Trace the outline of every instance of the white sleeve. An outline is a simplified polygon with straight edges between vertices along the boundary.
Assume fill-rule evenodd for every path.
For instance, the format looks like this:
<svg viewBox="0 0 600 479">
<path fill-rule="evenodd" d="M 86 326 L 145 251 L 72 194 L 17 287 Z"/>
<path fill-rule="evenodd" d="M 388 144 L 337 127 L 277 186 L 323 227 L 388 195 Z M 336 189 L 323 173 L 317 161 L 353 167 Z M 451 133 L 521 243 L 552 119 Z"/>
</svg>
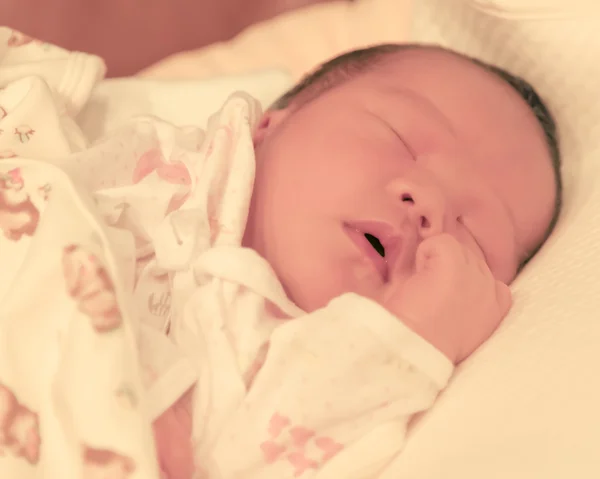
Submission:
<svg viewBox="0 0 600 479">
<path fill-rule="evenodd" d="M 40 42 L 8 28 L 0 27 L 0 159 L 18 157 L 58 162 L 67 155 L 86 148 L 86 140 L 75 120 L 77 114 L 89 99 L 95 85 L 103 78 L 105 70 L 102 60 L 97 57 L 76 52 L 70 52 L 55 46 Z"/>
<path fill-rule="evenodd" d="M 228 424 L 214 448 L 208 466 L 216 478 L 301 478 L 335 479 L 374 478 L 403 447 L 407 423 L 413 415 L 429 408 L 450 377 L 454 366 L 445 356 L 378 304 L 353 294 L 346 294 L 332 301 L 327 307 L 306 316 L 289 321 L 274 331 L 263 367 L 257 375 L 244 402 Z"/>
<path fill-rule="evenodd" d="M 0 89 L 12 82 L 31 76 L 35 76 L 43 80 L 51 89 L 55 98 L 64 104 L 71 116 L 75 116 L 86 103 L 95 85 L 104 78 L 106 68 L 103 60 L 96 56 L 79 52 L 72 52 L 50 44 L 37 40 L 15 30 L 0 26 Z"/>
</svg>

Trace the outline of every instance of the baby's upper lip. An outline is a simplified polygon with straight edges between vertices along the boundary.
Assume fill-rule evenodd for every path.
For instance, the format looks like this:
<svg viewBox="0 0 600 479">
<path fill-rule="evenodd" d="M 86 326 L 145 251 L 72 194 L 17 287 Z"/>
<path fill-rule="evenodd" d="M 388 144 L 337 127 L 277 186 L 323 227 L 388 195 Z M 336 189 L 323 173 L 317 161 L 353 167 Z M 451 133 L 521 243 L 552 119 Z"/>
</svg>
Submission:
<svg viewBox="0 0 600 479">
<path fill-rule="evenodd" d="M 397 229 L 391 224 L 385 221 L 373 220 L 364 220 L 349 222 L 348 226 L 357 230 L 364 234 L 368 234 L 377 238 L 383 247 L 385 251 L 384 259 L 387 266 L 387 279 L 389 279 L 391 271 L 394 269 L 402 250 L 401 245 L 402 239 Z"/>
</svg>

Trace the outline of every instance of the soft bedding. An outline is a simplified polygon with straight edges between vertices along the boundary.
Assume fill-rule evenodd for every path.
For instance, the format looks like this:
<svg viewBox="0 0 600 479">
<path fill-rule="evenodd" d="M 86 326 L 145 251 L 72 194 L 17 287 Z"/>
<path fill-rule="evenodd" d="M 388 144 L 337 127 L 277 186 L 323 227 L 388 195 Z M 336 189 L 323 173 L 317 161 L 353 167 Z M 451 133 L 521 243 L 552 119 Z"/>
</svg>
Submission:
<svg viewBox="0 0 600 479">
<path fill-rule="evenodd" d="M 599 446 L 600 442 L 600 383 L 597 370 L 600 363 L 600 294 L 600 241 L 600 177 L 598 132 L 600 128 L 599 71 L 600 39 L 595 33 L 600 25 L 600 14 L 595 2 L 573 1 L 567 9 L 563 2 L 492 0 L 488 1 L 420 0 L 414 13 L 411 39 L 440 43 L 496 63 L 530 79 L 546 99 L 559 122 L 566 183 L 564 211 L 555 234 L 514 284 L 515 305 L 509 317 L 494 337 L 460 368 L 451 384 L 434 408 L 414 425 L 404 452 L 390 464 L 383 478 L 452 479 L 523 477 L 566 478 L 596 478 L 600 476 Z M 168 105 L 166 88 L 155 95 L 150 83 L 125 80 L 121 83 L 103 83 L 82 112 L 83 101 L 71 102 L 64 107 L 80 117 L 85 130 L 92 136 L 101 135 L 112 117 L 159 105 L 176 117 L 178 110 L 175 103 Z M 267 103 L 288 84 L 285 75 L 266 76 L 264 93 Z M 149 90 L 123 110 L 117 98 L 129 98 L 138 84 Z M 59 92 L 73 83 L 49 77 Z M 35 455 L 34 441 L 19 454 Z M 14 138 L 27 140 L 31 132 L 19 130 Z M 183 123 L 187 123 L 195 112 L 188 105 Z M 23 418 L 33 420 L 26 408 L 17 408 Z M 36 201 L 45 201 L 43 188 L 36 193 Z M 257 89 L 261 78 L 250 76 Z M 52 61 L 61 61 L 59 53 Z M 265 87 L 272 80 L 273 89 Z"/>
<path fill-rule="evenodd" d="M 254 25 L 230 41 L 195 50 L 178 53 L 158 62 L 142 71 L 138 76 L 159 79 L 197 79 L 220 75 L 246 73 L 273 67 L 283 69 L 296 78 L 319 63 L 344 51 L 378 43 L 405 41 L 412 1 L 408 0 L 338 0 L 308 7 L 284 14 L 270 20 Z"/>
<path fill-rule="evenodd" d="M 547 101 L 558 122 L 565 182 L 564 209 L 555 233 L 514 284 L 514 308 L 497 333 L 477 353 L 459 368 L 449 388 L 444 392 L 432 410 L 414 427 L 406 449 L 392 464 L 382 478 L 441 479 L 519 478 L 574 479 L 600 478 L 600 346 L 600 84 L 600 36 L 600 6 L 596 1 L 524 0 L 418 0 L 412 20 L 411 40 L 439 43 L 495 63 L 529 79 Z"/>
<path fill-rule="evenodd" d="M 290 14 L 253 27 L 231 42 L 173 56 L 147 69 L 141 76 L 164 78 L 208 77 L 217 73 L 247 71 L 267 65 L 282 65 L 295 77 L 336 52 L 370 43 L 390 41 L 418 41 L 438 43 L 489 60 L 532 80 L 559 120 L 566 192 L 562 216 L 555 234 L 514 285 L 515 304 L 509 318 L 492 339 L 469 361 L 463 365 L 435 407 L 413 426 L 406 449 L 390 466 L 382 478 L 453 479 L 542 477 L 552 479 L 600 477 L 600 381 L 597 374 L 600 361 L 600 275 L 600 206 L 599 134 L 600 129 L 599 44 L 600 8 L 595 0 L 419 0 L 415 3 L 385 0 L 363 0 L 362 6 L 323 5 Z"/>
</svg>

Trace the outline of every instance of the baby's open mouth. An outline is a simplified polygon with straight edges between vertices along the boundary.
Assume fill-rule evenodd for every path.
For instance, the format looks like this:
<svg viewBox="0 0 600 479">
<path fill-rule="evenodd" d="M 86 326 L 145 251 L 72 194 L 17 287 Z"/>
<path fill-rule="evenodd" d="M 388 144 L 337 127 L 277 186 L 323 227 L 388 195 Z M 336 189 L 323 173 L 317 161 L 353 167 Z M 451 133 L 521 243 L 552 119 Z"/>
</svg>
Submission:
<svg viewBox="0 0 600 479">
<path fill-rule="evenodd" d="M 386 233 L 386 225 L 382 223 L 369 222 L 365 222 L 346 224 L 344 228 L 347 234 L 363 257 L 370 263 L 379 274 L 383 281 L 388 281 L 389 269 L 388 261 L 390 259 L 386 257 Z"/>
<path fill-rule="evenodd" d="M 364 234 L 364 235 L 371 245 L 375 250 L 381 257 L 385 258 L 385 248 L 377 237 L 371 234 L 367 233 Z"/>
</svg>

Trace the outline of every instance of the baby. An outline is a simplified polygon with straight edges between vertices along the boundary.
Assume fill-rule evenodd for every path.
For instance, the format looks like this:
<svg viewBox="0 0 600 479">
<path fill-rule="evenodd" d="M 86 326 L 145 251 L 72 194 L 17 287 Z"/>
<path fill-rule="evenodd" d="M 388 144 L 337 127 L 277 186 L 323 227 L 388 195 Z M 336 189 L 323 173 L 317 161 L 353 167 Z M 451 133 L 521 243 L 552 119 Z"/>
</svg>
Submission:
<svg viewBox="0 0 600 479">
<path fill-rule="evenodd" d="M 240 478 L 297 477 L 372 478 L 401 450 L 407 423 L 413 415 L 428 408 L 456 365 L 469 356 L 491 335 L 511 307 L 510 282 L 545 241 L 556 222 L 561 200 L 558 147 L 552 117 L 530 85 L 502 70 L 439 48 L 410 45 L 384 45 L 341 55 L 309 75 L 265 112 L 253 134 L 256 162 L 254 188 L 242 244 L 268 261 L 290 301 L 310 315 L 277 339 L 277 328 L 255 360 L 242 404 L 208 446 L 199 446 L 195 433 L 207 419 L 194 405 L 194 398 L 208 393 L 191 389 L 155 421 L 154 429 L 162 469 L 169 478 L 190 478 L 198 467 L 207 477 Z M 302 358 L 294 362 L 291 351 Z M 291 316 L 279 311 L 281 320 Z"/>
<path fill-rule="evenodd" d="M 323 65 L 262 114 L 257 102 L 244 93 L 233 94 L 202 130 L 198 127 L 180 128 L 154 117 L 136 117 L 91 145 L 79 115 L 101 75 L 98 59 L 32 41 L 16 43 L 0 28 L 0 197 L 0 346 L 0 477 L 29 477 L 158 479 L 160 473 L 170 479 L 374 479 L 403 449 L 409 420 L 430 407 L 451 376 L 454 366 L 470 356 L 493 332 L 511 307 L 510 282 L 550 235 L 559 211 L 561 196 L 558 149 L 552 117 L 529 84 L 497 68 L 433 46 L 384 45 L 345 54 Z"/>
</svg>

